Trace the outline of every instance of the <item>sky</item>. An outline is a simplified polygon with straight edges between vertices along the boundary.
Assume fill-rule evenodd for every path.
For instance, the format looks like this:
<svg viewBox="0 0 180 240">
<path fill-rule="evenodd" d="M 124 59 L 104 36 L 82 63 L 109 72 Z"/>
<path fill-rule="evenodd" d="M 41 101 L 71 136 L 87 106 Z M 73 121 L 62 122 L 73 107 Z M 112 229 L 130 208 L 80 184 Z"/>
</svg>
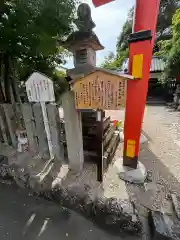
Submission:
<svg viewBox="0 0 180 240">
<path fill-rule="evenodd" d="M 114 1 L 97 8 L 93 7 L 92 0 L 82 0 L 82 2 L 86 2 L 90 5 L 92 14 L 92 18 L 96 25 L 96 29 L 95 27 L 94 30 L 99 39 L 101 43 L 105 48 L 104 50 L 101 50 L 97 52 L 97 65 L 101 64 L 105 56 L 107 56 L 109 52 L 114 52 L 115 54 L 116 49 L 116 45 L 117 39 L 122 29 L 123 25 L 126 20 L 127 15 L 130 8 L 135 4 L 135 0 L 116 0 Z M 72 59 L 69 59 L 66 65 L 67 68 L 71 68 L 73 67 L 73 63 Z"/>
</svg>

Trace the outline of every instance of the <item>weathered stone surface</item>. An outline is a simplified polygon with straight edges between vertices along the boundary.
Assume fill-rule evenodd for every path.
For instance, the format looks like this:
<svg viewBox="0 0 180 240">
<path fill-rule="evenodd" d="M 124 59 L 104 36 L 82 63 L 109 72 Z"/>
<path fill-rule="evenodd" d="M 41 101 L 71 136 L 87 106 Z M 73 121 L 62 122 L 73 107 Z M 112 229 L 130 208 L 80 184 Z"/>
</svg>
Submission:
<svg viewBox="0 0 180 240">
<path fill-rule="evenodd" d="M 52 191 L 42 192 L 36 193 L 37 195 L 49 200 L 53 201 L 77 212 L 96 223 L 99 226 L 107 231 L 111 232 L 114 234 L 119 234 L 125 236 L 140 236 L 142 228 L 141 222 L 136 218 L 134 222 L 134 214 L 132 215 L 126 212 L 125 211 L 126 207 L 129 208 L 128 203 L 125 208 L 125 203 L 123 203 L 124 211 L 121 205 L 121 201 L 118 201 L 115 199 L 97 198 L 93 200 L 92 198 L 83 192 L 79 195 L 81 189 L 75 187 L 70 193 L 67 189 L 56 189 Z M 79 191 L 77 195 L 75 189 Z"/>
<path fill-rule="evenodd" d="M 133 183 L 144 183 L 144 182 L 146 178 L 146 174 L 147 174 L 146 170 L 144 166 L 140 161 L 138 164 L 137 169 L 132 169 L 128 167 L 124 166 L 123 167 L 123 162 L 122 160 L 118 160 L 120 161 L 116 162 L 116 166 L 118 170 L 119 173 L 118 174 L 120 178 L 120 179 Z"/>
<path fill-rule="evenodd" d="M 152 227 L 153 239 L 169 239 L 179 240 L 180 238 L 180 221 L 176 217 L 167 215 L 160 212 L 152 212 L 150 217 L 151 219 Z"/>
<path fill-rule="evenodd" d="M 22 112 L 25 126 L 28 139 L 29 146 L 29 150 L 33 152 L 38 152 L 38 148 L 37 135 L 36 131 L 35 122 L 33 116 L 33 114 L 32 105 L 28 103 L 24 103 L 23 105 L 22 103 Z"/>
<path fill-rule="evenodd" d="M 180 196 L 178 196 L 175 194 L 171 194 L 172 202 L 173 202 L 173 206 L 175 210 L 177 216 L 180 220 Z"/>
<path fill-rule="evenodd" d="M 93 220 L 97 224 L 101 227 L 111 232 L 115 233 L 138 236 L 141 234 L 141 223 L 137 217 L 134 213 L 132 209 L 132 205 L 128 202 L 118 201 L 117 199 L 111 198 L 107 199 L 102 197 L 93 199 L 91 195 L 88 191 L 84 189 L 79 186 L 74 186 L 63 190 L 59 189 L 52 191 L 51 197 L 54 201 L 62 203 L 67 207 L 76 211 L 82 214 L 86 217 Z"/>
<path fill-rule="evenodd" d="M 9 173 L 9 168 L 8 161 L 7 157 L 6 157 L 2 155 L 0 155 L 0 180 L 1 182 L 12 180 L 12 178 Z"/>
<path fill-rule="evenodd" d="M 39 142 L 38 146 L 39 148 L 39 152 L 44 159 L 49 159 L 49 150 L 47 137 L 45 129 L 45 124 L 43 118 L 42 110 L 40 104 L 41 103 L 37 103 L 33 104 L 33 110 L 35 122 L 36 127 L 36 131 L 38 138 L 38 142 Z"/>
<path fill-rule="evenodd" d="M 170 238 L 170 235 L 168 227 L 165 221 L 164 216 L 162 213 L 158 212 L 152 212 L 152 217 L 153 231 L 153 235 L 155 235 L 157 233 L 166 237 Z"/>
<path fill-rule="evenodd" d="M 180 111 L 180 104 L 177 108 L 178 111 Z"/>
<path fill-rule="evenodd" d="M 148 170 L 147 172 L 146 181 L 147 182 L 152 182 L 152 171 Z"/>
<path fill-rule="evenodd" d="M 73 92 L 67 92 L 63 94 L 61 98 L 64 111 L 65 130 L 66 134 L 66 138 L 68 154 L 69 164 L 70 168 L 75 171 L 78 172 L 82 170 L 84 161 L 83 146 L 82 132 L 81 115 L 75 108 L 75 104 L 74 99 Z M 73 122 L 72 124 L 72 120 L 73 118 Z"/>
<path fill-rule="evenodd" d="M 27 171 L 25 171 L 25 169 L 23 167 L 21 168 L 16 165 L 17 164 L 12 164 L 11 166 L 10 164 L 9 171 L 10 176 L 12 176 L 17 185 L 23 188 L 29 187 L 28 184 L 29 176 Z"/>
</svg>

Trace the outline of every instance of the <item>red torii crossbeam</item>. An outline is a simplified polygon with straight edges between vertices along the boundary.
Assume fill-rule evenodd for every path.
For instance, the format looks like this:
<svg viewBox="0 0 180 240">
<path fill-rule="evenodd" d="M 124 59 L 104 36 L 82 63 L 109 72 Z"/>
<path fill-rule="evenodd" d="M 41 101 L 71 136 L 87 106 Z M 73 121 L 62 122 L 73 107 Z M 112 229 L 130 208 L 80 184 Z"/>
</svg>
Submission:
<svg viewBox="0 0 180 240">
<path fill-rule="evenodd" d="M 93 3 L 95 7 L 99 7 L 100 6 L 108 3 L 113 1 L 115 0 L 92 0 Z"/>
<path fill-rule="evenodd" d="M 129 53 L 129 74 L 133 74 L 133 65 L 139 66 L 139 63 L 141 66 L 139 78 L 140 79 L 132 81 L 128 81 L 127 86 L 127 95 L 125 116 L 124 133 L 124 143 L 123 164 L 133 168 L 137 168 L 139 149 L 141 131 L 146 101 L 148 86 L 150 67 L 152 56 L 152 52 L 156 30 L 156 26 L 160 0 L 136 0 L 136 5 L 135 10 L 133 36 L 134 40 L 130 42 Z M 145 33 L 151 32 L 152 37 L 137 37 L 142 34 L 138 33 L 145 30 L 151 30 Z M 110 1 L 106 0 L 93 0 L 94 6 L 99 6 Z M 137 65 L 135 63 L 135 59 L 139 61 Z"/>
</svg>

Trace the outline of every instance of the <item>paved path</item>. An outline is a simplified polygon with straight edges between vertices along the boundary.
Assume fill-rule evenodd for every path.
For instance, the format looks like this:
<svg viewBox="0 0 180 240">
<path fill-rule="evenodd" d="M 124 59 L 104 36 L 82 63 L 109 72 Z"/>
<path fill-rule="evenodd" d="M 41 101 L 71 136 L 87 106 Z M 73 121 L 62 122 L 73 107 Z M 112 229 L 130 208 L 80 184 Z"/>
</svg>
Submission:
<svg viewBox="0 0 180 240">
<path fill-rule="evenodd" d="M 16 186 L 4 185 L 0 184 L 0 240 L 22 240 L 20 239 L 32 240 L 38 239 L 39 240 L 62 240 L 66 239 L 75 240 L 117 240 L 122 239 L 116 236 L 112 236 L 98 228 L 93 224 L 74 212 L 68 210 L 55 205 L 51 203 L 38 198 L 32 197 L 25 189 L 20 189 Z"/>
</svg>

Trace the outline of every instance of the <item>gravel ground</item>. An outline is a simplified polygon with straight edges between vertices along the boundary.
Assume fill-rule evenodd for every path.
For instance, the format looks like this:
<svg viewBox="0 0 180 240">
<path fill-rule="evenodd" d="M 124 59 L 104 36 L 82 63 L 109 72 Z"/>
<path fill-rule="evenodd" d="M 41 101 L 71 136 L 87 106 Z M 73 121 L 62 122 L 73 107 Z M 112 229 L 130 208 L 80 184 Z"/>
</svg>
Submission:
<svg viewBox="0 0 180 240">
<path fill-rule="evenodd" d="M 162 211 L 162 207 L 166 208 L 165 212 L 171 211 L 167 205 L 168 194 L 171 192 L 174 192 L 180 195 L 180 113 L 171 110 L 164 106 L 147 106 L 145 110 L 143 125 L 143 134 L 147 137 L 148 141 L 141 145 L 141 149 L 139 159 L 145 166 L 148 171 L 152 172 L 152 182 L 145 184 L 145 188 L 138 186 L 130 184 L 126 184 L 129 195 L 131 199 L 135 199 L 137 204 L 153 210 L 157 210 Z M 112 119 L 124 120 L 124 110 L 120 111 L 109 111 L 105 114 L 112 116 Z"/>
<path fill-rule="evenodd" d="M 168 190 L 174 191 L 180 193 L 180 113 L 170 110 L 163 106 L 153 106 L 147 108 L 145 115 L 143 127 L 145 134 L 148 139 L 148 143 L 142 149 L 141 153 L 140 158 L 147 168 L 153 170 L 153 181 L 163 186 L 166 186 Z"/>
</svg>

